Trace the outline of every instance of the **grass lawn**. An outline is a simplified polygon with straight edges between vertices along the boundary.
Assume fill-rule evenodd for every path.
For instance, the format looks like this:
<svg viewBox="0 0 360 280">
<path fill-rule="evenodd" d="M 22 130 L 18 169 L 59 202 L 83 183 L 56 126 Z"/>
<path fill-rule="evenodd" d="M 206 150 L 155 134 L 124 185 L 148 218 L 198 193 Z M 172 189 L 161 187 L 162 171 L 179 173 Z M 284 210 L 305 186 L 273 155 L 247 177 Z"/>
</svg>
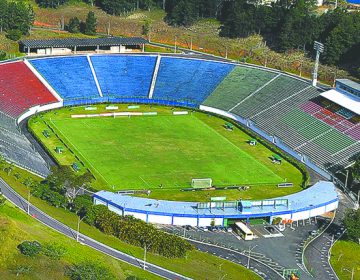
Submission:
<svg viewBox="0 0 360 280">
<path fill-rule="evenodd" d="M 150 253 L 147 254 L 148 261 L 195 279 L 204 279 L 204 274 L 209 279 L 221 279 L 224 275 L 225 270 L 227 274 L 226 279 L 253 279 L 260 279 L 257 275 L 243 267 L 226 260 L 220 259 L 214 256 L 195 250 L 188 253 L 187 257 L 182 259 L 168 259 L 164 257 Z M 111 247 L 139 258 L 143 258 L 143 249 L 138 247 L 127 244 L 113 236 L 107 235 L 92 227 L 82 222 L 80 228 L 81 233 L 85 234 L 90 237 Z M 60 221 L 73 229 L 77 229 L 77 216 L 73 213 L 61 208 L 56 208 L 51 206 L 44 201 L 35 197 L 31 197 L 32 204 L 56 219 Z M 25 171 L 15 167 L 13 172 L 9 176 L 4 172 L 0 170 L 0 176 L 21 195 L 26 198 L 28 192 L 26 187 L 21 183 L 25 178 L 30 177 L 37 182 L 41 179 Z M 85 253 L 78 258 L 87 256 L 91 259 L 97 259 L 89 253 Z M 53 232 L 55 237 L 60 235 L 49 229 L 49 232 Z M 20 179 L 16 179 L 15 174 L 17 174 Z M 0 279 L 9 279 L 7 278 L 2 278 L 0 273 Z M 137 275 L 135 269 L 133 274 Z M 69 238 L 67 242 L 72 242 Z M 221 264 L 221 270 L 218 268 Z M 77 246 L 74 250 L 76 251 Z M 2 234 L 0 234 L 1 239 Z M 119 279 L 124 279 L 120 277 Z"/>
<path fill-rule="evenodd" d="M 351 279 L 351 272 L 354 268 L 354 280 L 360 280 L 360 245 L 351 241 L 339 240 L 341 241 L 336 242 L 331 252 L 331 263 L 336 273 L 341 280 Z"/>
<path fill-rule="evenodd" d="M 72 119 L 70 114 L 83 113 L 84 107 L 60 109 L 34 118 L 30 121 L 30 126 L 37 136 L 50 150 L 58 162 L 69 165 L 76 160 L 75 155 L 79 156 L 85 164 L 101 182 L 94 186 L 100 189 L 153 189 L 152 197 L 163 197 L 167 199 L 195 199 L 206 200 L 209 194 L 205 192 L 180 192 L 178 188 L 191 187 L 191 178 L 213 178 L 213 184 L 218 186 L 239 185 L 252 185 L 251 189 L 241 193 L 237 190 L 215 191 L 219 194 L 227 193 L 234 198 L 249 198 L 253 197 L 260 198 L 273 197 L 299 191 L 301 183 L 301 173 L 293 166 L 285 161 L 282 165 L 274 165 L 269 158 L 273 153 L 261 145 L 253 147 L 246 144 L 250 137 L 237 128 L 232 131 L 226 130 L 223 126 L 224 120 L 201 113 L 194 112 L 189 115 L 173 116 L 170 108 L 142 106 L 134 111 L 157 111 L 159 116 L 144 116 L 108 118 L 94 118 Z M 70 149 L 65 149 L 64 153 L 59 155 L 53 152 L 56 146 L 63 146 L 58 138 L 53 135 L 48 139 L 43 136 L 42 131 L 47 128 L 45 122 L 53 128 Z M 276 188 L 277 184 L 285 181 L 294 183 L 294 188 Z M 120 105 L 119 111 L 127 109 L 127 105 Z M 104 108 L 99 105 L 96 112 L 102 112 Z"/>
<path fill-rule="evenodd" d="M 140 277 L 143 279 L 161 279 L 161 278 L 137 268 L 116 260 L 86 246 L 83 246 L 72 240 L 48 228 L 30 217 L 9 203 L 7 203 L 0 208 L 0 242 L 1 246 L 0 255 L 0 279 L 68 279 L 64 274 L 65 267 L 69 265 L 85 261 L 95 261 L 100 263 L 111 271 L 117 279 L 125 279 L 130 276 Z M 16 247 L 24 240 L 37 241 L 44 245 L 46 243 L 52 243 L 61 244 L 66 250 L 66 254 L 59 260 L 54 260 L 43 255 L 39 255 L 33 258 L 22 255 Z M 29 272 L 16 276 L 17 268 L 21 266 L 31 267 Z"/>
</svg>

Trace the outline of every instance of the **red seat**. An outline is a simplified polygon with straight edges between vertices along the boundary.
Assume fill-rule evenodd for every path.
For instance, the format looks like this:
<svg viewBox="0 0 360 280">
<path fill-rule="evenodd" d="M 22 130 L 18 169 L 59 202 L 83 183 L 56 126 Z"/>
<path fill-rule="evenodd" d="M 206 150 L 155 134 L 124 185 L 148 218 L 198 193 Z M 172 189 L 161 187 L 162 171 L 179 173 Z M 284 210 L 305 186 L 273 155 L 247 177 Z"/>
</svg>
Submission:
<svg viewBox="0 0 360 280">
<path fill-rule="evenodd" d="M 31 71 L 23 61 L 1 64 L 0 65 L 0 110 L 12 117 L 17 117 L 31 107 L 38 105 L 42 105 L 58 101 Z"/>
</svg>

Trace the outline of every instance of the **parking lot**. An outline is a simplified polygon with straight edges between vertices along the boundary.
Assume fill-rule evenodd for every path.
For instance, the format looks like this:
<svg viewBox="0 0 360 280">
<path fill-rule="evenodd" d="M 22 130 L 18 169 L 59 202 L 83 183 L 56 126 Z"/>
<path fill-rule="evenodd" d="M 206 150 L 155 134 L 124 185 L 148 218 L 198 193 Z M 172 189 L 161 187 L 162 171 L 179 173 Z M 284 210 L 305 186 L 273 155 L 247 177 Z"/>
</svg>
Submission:
<svg viewBox="0 0 360 280">
<path fill-rule="evenodd" d="M 306 279 L 306 273 L 302 265 L 302 250 L 307 240 L 313 237 L 312 235 L 316 235 L 320 228 L 324 227 L 328 223 L 328 219 L 323 218 L 313 219 L 315 218 L 292 223 L 291 225 L 286 225 L 285 229 L 281 231 L 275 226 L 267 224 L 258 224 L 249 226 L 256 236 L 252 241 L 245 241 L 233 231 L 229 231 L 222 227 L 204 228 L 185 226 L 178 226 L 164 225 L 158 226 L 165 231 L 195 240 L 239 251 L 247 255 L 251 249 L 251 256 L 265 263 L 274 269 L 280 272 L 285 268 L 293 268 L 302 270 L 302 279 Z"/>
</svg>

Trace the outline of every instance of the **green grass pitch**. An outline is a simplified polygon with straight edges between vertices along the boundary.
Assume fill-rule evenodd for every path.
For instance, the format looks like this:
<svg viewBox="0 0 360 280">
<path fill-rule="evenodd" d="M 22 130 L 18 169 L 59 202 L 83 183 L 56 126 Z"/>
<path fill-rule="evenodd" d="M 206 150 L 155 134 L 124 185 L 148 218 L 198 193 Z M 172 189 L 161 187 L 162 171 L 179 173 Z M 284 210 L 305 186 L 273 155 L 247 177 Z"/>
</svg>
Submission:
<svg viewBox="0 0 360 280">
<path fill-rule="evenodd" d="M 118 189 L 130 189 L 157 188 L 161 183 L 164 188 L 189 187 L 192 178 L 212 178 L 215 185 L 231 185 L 265 183 L 271 183 L 276 184 L 284 180 L 268 168 L 240 149 L 226 138 L 195 116 L 190 115 L 180 116 L 171 116 L 146 116 L 107 118 L 53 120 L 52 124 L 61 134 L 76 150 L 103 178 L 110 185 Z"/>
<path fill-rule="evenodd" d="M 105 105 L 98 104 L 95 111 L 86 111 L 84 106 L 65 108 L 55 110 L 32 117 L 29 122 L 29 127 L 60 165 L 70 165 L 78 160 L 75 156 L 79 157 L 96 178 L 92 185 L 96 189 L 118 190 L 127 189 L 151 189 L 150 198 L 189 201 L 208 201 L 210 196 L 225 196 L 229 199 L 262 199 L 282 196 L 301 190 L 302 176 L 299 170 L 286 160 L 281 165 L 273 164 L 270 159 L 273 152 L 261 144 L 250 146 L 247 142 L 251 137 L 236 127 L 231 131 L 224 129 L 224 119 L 198 112 L 192 112 L 188 115 L 173 116 L 173 109 L 167 107 L 143 105 L 132 110 L 138 112 L 157 112 L 158 116 L 104 117 L 76 119 L 70 117 L 74 114 L 88 114 L 108 112 Z M 250 190 L 242 191 L 235 189 L 211 190 L 191 192 L 184 192 L 179 189 L 191 187 L 192 178 L 212 178 L 215 186 L 240 185 L 251 185 Z M 284 181 L 294 183 L 294 188 L 278 188 L 277 184 Z M 119 108 L 117 112 L 129 111 L 127 104 L 118 104 Z M 58 138 L 52 131 L 47 139 L 41 132 L 52 129 L 57 132 Z M 55 152 L 56 146 L 64 146 L 64 151 L 61 155 Z M 82 168 L 81 173 L 86 169 Z"/>
</svg>

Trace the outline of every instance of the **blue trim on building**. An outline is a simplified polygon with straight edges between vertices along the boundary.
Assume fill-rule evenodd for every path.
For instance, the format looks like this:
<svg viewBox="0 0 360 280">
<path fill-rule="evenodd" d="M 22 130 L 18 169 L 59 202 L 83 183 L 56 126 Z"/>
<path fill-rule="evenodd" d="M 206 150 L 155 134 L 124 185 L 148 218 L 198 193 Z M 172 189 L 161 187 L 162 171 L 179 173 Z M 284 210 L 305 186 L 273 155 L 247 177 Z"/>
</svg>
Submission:
<svg viewBox="0 0 360 280">
<path fill-rule="evenodd" d="M 240 213 L 235 215 L 213 214 L 212 215 L 206 214 L 185 214 L 165 212 L 148 211 L 137 209 L 131 208 L 127 208 L 125 211 L 123 207 L 112 202 L 95 194 L 94 193 L 93 197 L 103 202 L 113 206 L 125 212 L 138 213 L 141 214 L 146 214 L 146 220 L 148 223 L 148 215 L 168 216 L 172 216 L 172 224 L 174 217 L 181 217 L 194 218 L 198 219 L 197 224 L 199 224 L 199 218 L 207 218 L 238 219 L 242 219 L 246 218 L 247 220 L 251 218 L 271 217 L 290 214 L 291 215 L 301 212 L 308 211 L 332 204 L 339 201 L 339 199 L 334 199 L 328 202 L 306 207 L 295 209 L 297 210 L 277 211 L 276 210 L 267 212 L 254 214 L 248 213 L 244 213 L 238 212 Z"/>
</svg>

